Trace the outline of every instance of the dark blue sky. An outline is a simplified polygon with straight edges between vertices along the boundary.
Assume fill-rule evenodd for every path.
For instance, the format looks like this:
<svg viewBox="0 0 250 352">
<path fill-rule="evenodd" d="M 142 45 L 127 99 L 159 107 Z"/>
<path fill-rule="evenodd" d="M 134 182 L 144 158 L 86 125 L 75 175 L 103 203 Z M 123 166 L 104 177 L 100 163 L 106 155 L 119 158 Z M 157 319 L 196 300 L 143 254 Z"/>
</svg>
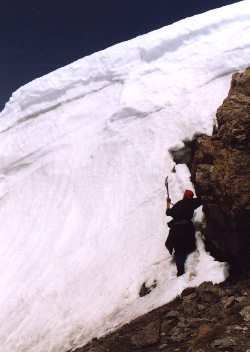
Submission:
<svg viewBox="0 0 250 352">
<path fill-rule="evenodd" d="M 211 9 L 237 2 L 228 0 L 91 0 L 0 0 L 0 112 L 11 95 L 18 87 L 34 79 L 85 56 L 120 42 L 162 27 L 192 15 L 204 12 Z"/>
</svg>

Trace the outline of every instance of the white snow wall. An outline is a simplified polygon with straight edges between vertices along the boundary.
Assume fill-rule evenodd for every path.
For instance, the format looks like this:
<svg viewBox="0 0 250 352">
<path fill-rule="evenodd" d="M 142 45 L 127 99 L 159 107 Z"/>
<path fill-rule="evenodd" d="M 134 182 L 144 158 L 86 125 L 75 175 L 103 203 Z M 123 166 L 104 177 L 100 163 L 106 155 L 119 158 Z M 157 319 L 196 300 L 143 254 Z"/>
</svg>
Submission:
<svg viewBox="0 0 250 352">
<path fill-rule="evenodd" d="M 0 351 L 5 352 L 62 352 L 85 343 L 94 336 L 98 336 L 173 297 L 183 285 L 166 294 L 164 285 L 168 272 L 173 276 L 164 244 L 167 233 L 166 225 L 164 177 L 170 173 L 174 165 L 168 150 L 183 147 L 183 140 L 190 140 L 197 133 L 211 134 L 216 110 L 227 94 L 232 73 L 250 65 L 250 0 L 187 19 L 89 56 L 30 83 L 15 92 L 0 115 Z M 177 173 L 170 176 L 171 198 L 175 201 L 181 197 L 184 185 L 189 183 L 188 176 Z M 164 290 L 142 302 L 138 296 L 140 284 L 155 279 Z M 199 280 L 211 279 L 208 269 Z"/>
</svg>

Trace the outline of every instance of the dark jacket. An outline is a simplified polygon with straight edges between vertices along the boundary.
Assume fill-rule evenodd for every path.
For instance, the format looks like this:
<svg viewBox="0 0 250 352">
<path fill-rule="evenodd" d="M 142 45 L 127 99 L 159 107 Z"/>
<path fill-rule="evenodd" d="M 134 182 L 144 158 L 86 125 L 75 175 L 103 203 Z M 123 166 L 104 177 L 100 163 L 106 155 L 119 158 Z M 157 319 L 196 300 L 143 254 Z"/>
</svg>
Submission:
<svg viewBox="0 0 250 352">
<path fill-rule="evenodd" d="M 180 220 L 191 220 L 193 216 L 194 212 L 195 209 L 202 205 L 200 198 L 196 197 L 198 198 L 189 198 L 183 199 L 177 202 L 171 209 L 167 209 L 166 211 L 166 215 L 172 217 L 174 222 Z"/>
<path fill-rule="evenodd" d="M 173 217 L 173 220 L 168 224 L 170 228 L 169 234 L 167 240 L 165 244 L 171 255 L 174 249 L 176 254 L 186 255 L 190 253 L 196 249 L 195 232 L 195 228 L 191 220 L 193 216 L 194 210 L 202 204 L 200 198 L 187 198 L 179 201 L 170 209 L 166 209 L 166 215 Z"/>
</svg>

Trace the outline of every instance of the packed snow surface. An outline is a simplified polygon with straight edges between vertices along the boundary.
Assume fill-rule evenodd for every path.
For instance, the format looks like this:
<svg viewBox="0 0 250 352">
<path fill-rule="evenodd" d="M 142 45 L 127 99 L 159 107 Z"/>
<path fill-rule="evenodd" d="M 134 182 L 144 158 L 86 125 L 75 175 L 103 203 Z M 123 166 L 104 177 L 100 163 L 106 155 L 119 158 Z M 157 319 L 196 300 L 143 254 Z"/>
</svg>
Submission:
<svg viewBox="0 0 250 352">
<path fill-rule="evenodd" d="M 179 201 L 185 188 L 192 188 L 187 167 L 183 164 L 175 166 L 170 151 L 183 148 L 183 141 L 191 140 L 195 134 L 211 134 L 216 110 L 227 94 L 232 73 L 250 65 L 250 0 L 239 3 L 190 18 L 84 58 L 22 87 L 13 95 L 0 116 L 0 217 L 0 352 L 63 352 L 81 346 L 94 337 L 99 336 L 172 299 L 186 287 L 196 285 L 205 280 L 221 283 L 227 274 L 226 264 L 217 262 L 205 251 L 201 238 L 197 232 L 198 250 L 188 258 L 186 275 L 176 279 L 176 269 L 164 245 L 168 231 L 165 210 L 166 192 L 163 181 L 168 174 L 171 202 Z M 157 286 L 148 296 L 138 297 L 141 284 L 152 285 L 155 280 Z M 202 217 L 201 208 L 196 215 L 198 220 Z"/>
</svg>

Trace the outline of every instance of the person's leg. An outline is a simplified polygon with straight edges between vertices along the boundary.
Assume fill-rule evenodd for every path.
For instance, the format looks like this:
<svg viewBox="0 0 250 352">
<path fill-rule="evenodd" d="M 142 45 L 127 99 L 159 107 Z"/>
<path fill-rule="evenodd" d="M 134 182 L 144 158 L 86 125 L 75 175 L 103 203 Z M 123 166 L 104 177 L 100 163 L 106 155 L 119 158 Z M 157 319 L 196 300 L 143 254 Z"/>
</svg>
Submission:
<svg viewBox="0 0 250 352">
<path fill-rule="evenodd" d="M 184 274 L 185 273 L 185 269 L 184 267 L 187 256 L 182 254 L 175 254 L 175 259 L 177 270 L 177 276 L 180 276 Z"/>
</svg>

